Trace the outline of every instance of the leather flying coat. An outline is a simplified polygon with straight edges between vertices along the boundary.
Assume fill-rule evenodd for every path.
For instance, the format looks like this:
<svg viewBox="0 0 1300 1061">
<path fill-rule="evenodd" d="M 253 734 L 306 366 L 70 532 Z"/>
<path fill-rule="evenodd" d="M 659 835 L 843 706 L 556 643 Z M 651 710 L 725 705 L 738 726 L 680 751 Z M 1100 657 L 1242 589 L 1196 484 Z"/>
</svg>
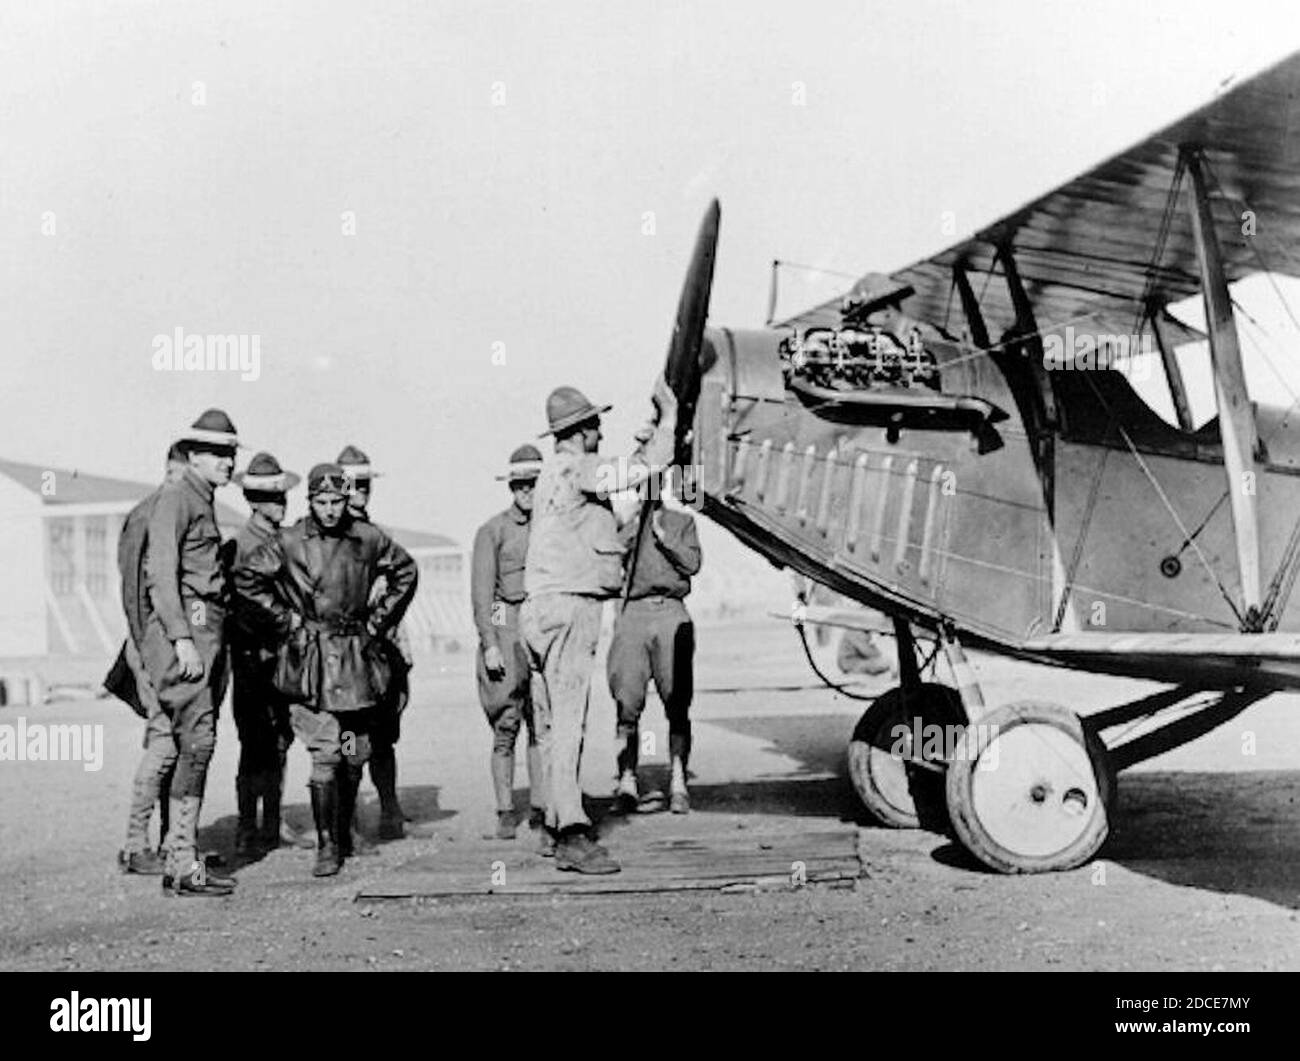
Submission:
<svg viewBox="0 0 1300 1061">
<path fill-rule="evenodd" d="M 244 602 L 261 610 L 283 641 L 276 685 L 286 694 L 292 685 L 297 699 L 311 709 L 339 713 L 371 707 L 381 702 L 391 675 L 380 641 L 401 619 L 416 592 L 418 568 L 409 554 L 376 525 L 346 517 L 332 533 L 324 530 L 310 514 L 281 532 L 278 547 L 269 543 L 253 552 L 234 574 L 236 591 Z M 383 587 L 371 604 L 372 589 L 382 576 Z"/>
</svg>

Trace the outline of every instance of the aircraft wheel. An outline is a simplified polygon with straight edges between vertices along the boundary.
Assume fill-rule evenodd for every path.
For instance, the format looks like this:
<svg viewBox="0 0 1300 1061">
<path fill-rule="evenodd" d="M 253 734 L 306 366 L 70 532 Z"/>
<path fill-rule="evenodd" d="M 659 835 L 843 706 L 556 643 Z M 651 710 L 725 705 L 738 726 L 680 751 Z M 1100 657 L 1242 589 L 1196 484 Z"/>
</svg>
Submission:
<svg viewBox="0 0 1300 1061">
<path fill-rule="evenodd" d="M 905 698 L 902 687 L 896 687 L 877 697 L 858 722 L 848 747 L 849 772 L 855 789 L 870 812 L 883 824 L 895 828 L 931 828 L 941 832 L 946 826 L 943 773 L 910 764 L 916 730 L 915 721 L 920 721 L 924 742 L 924 727 L 931 724 L 943 727 L 964 725 L 965 717 L 958 692 L 939 683 L 923 683 L 918 691 Z M 924 746 L 916 751 L 939 766 L 943 760 L 942 753 L 937 759 L 925 756 Z"/>
<path fill-rule="evenodd" d="M 961 843 L 986 866 L 1004 873 L 1047 872 L 1075 868 L 1092 858 L 1106 839 L 1116 796 L 1116 781 L 1103 744 L 1096 736 L 1085 731 L 1077 715 L 1055 704 L 1024 702 L 1000 707 L 966 729 L 964 741 L 949 765 L 946 780 L 947 807 L 954 830 Z"/>
</svg>

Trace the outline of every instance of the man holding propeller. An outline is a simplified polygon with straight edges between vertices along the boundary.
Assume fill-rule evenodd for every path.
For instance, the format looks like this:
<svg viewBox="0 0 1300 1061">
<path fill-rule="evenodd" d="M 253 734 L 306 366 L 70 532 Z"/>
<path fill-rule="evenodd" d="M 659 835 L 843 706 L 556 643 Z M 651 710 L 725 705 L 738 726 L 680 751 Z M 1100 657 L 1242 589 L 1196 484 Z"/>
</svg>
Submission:
<svg viewBox="0 0 1300 1061">
<path fill-rule="evenodd" d="M 574 387 L 559 387 L 547 398 L 548 434 L 555 437 L 555 453 L 544 460 L 535 490 L 524 583 L 526 598 L 520 610 L 520 627 L 528 648 L 531 669 L 539 675 L 534 711 L 547 797 L 546 825 L 556 840 L 556 868 L 591 874 L 617 873 L 621 867 L 589 835 L 591 823 L 583 808 L 579 772 L 590 688 L 604 601 L 618 595 L 623 589 L 623 554 L 610 501 L 612 494 L 635 489 L 672 460 L 676 443 L 677 397 L 661 375 L 654 390 L 655 415 L 645 445 L 637 447 L 630 460 L 609 461 L 598 454 L 601 415 L 612 407 L 597 407 Z"/>
</svg>

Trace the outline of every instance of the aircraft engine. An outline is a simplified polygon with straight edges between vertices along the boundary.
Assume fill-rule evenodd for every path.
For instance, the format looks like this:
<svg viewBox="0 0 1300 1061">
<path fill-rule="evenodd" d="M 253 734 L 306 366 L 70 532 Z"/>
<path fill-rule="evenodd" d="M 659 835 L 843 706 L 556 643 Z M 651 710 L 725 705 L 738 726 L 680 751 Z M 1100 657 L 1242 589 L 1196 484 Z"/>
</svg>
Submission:
<svg viewBox="0 0 1300 1061">
<path fill-rule="evenodd" d="M 787 336 L 781 343 L 780 352 L 786 377 L 799 377 L 816 386 L 838 389 L 857 389 L 882 387 L 927 387 L 937 392 L 940 388 L 939 370 L 934 354 L 925 349 L 919 330 L 913 327 L 904 340 L 878 326 L 867 329 L 848 327 L 839 329 L 820 327 Z"/>
</svg>

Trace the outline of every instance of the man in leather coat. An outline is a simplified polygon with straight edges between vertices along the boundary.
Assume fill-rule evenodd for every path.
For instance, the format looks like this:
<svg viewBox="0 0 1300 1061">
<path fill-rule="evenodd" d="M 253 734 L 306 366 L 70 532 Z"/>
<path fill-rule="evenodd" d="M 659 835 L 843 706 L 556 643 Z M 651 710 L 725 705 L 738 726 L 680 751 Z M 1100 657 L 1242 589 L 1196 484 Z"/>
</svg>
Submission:
<svg viewBox="0 0 1300 1061">
<path fill-rule="evenodd" d="M 282 532 L 278 550 L 268 547 L 255 552 L 236 574 L 237 593 L 263 611 L 283 639 L 275 684 L 294 701 L 290 709 L 294 735 L 308 748 L 312 759 L 310 794 L 318 839 L 314 876 L 332 876 L 353 852 L 350 828 L 363 768 L 370 755 L 370 733 L 382 723 L 381 712 L 389 676 L 381 640 L 398 623 L 415 594 L 418 575 L 415 561 L 378 526 L 352 519 L 346 511 L 348 479 L 337 464 L 319 464 L 308 473 L 309 514 Z M 372 591 L 381 576 L 385 587 L 371 602 Z"/>
</svg>

